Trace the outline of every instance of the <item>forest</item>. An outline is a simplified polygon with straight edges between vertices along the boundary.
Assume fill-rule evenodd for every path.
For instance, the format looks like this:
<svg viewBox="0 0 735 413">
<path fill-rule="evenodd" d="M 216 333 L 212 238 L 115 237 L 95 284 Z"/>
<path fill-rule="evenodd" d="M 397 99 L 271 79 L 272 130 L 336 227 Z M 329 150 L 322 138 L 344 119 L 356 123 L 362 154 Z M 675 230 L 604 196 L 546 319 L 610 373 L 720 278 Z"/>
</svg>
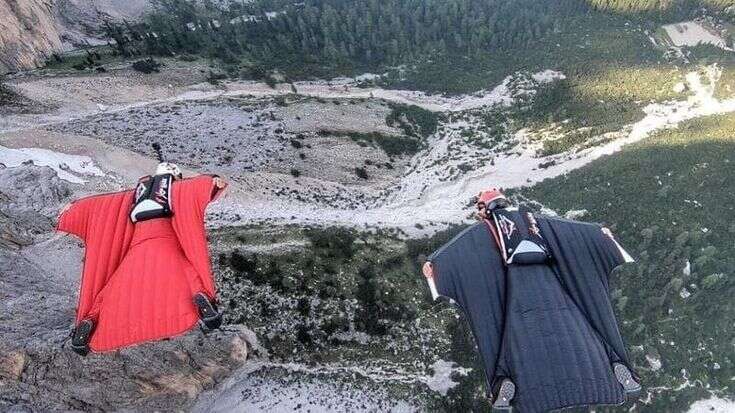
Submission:
<svg viewBox="0 0 735 413">
<path fill-rule="evenodd" d="M 141 24 L 107 25 L 108 36 L 115 40 L 117 52 L 123 55 L 200 56 L 219 60 L 231 75 L 262 79 L 270 69 L 278 69 L 293 77 L 326 76 L 360 70 L 381 69 L 458 57 L 469 60 L 531 48 L 544 39 L 552 39 L 556 34 L 575 29 L 578 17 L 593 16 L 634 16 L 653 25 L 654 21 L 671 21 L 693 17 L 706 8 L 722 10 L 735 3 L 731 0 L 552 0 L 540 2 L 535 0 L 310 0 L 299 3 L 276 0 L 259 0 L 252 2 L 232 2 L 225 6 L 210 0 L 195 2 L 184 0 L 156 0 L 152 11 Z"/>
<path fill-rule="evenodd" d="M 359 1 L 321 0 L 285 5 L 283 9 L 272 11 L 278 2 L 258 2 L 248 5 L 237 3 L 223 9 L 205 1 L 202 5 L 180 0 L 160 0 L 147 22 L 136 26 L 109 27 L 109 35 L 116 40 L 122 53 L 132 53 L 131 47 L 142 48 L 147 54 L 169 55 L 174 53 L 205 54 L 231 64 L 242 58 L 261 61 L 270 66 L 274 63 L 309 63 L 326 59 L 338 65 L 396 65 L 419 57 L 449 54 L 474 54 L 489 50 L 521 47 L 560 28 L 564 15 L 585 12 L 586 6 L 575 0 L 555 0 L 541 3 L 531 0 L 510 1 L 506 0 L 379 0 Z"/>
</svg>

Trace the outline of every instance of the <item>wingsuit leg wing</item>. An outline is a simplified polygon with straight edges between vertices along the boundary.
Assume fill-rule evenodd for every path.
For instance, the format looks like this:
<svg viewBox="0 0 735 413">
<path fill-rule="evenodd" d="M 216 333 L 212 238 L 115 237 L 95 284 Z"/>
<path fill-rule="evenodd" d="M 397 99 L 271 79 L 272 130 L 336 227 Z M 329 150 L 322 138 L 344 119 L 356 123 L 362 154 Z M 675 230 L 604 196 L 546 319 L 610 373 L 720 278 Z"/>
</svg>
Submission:
<svg viewBox="0 0 735 413">
<path fill-rule="evenodd" d="M 60 214 L 56 230 L 74 235 L 84 241 L 85 247 L 84 265 L 76 316 L 77 323 L 90 316 L 98 297 L 109 281 L 115 270 L 122 261 L 130 246 L 135 228 L 128 216 L 133 200 L 133 190 L 122 192 L 88 197 L 76 201 L 67 206 Z"/>
<path fill-rule="evenodd" d="M 539 220 L 539 225 L 555 259 L 552 265 L 567 293 L 585 316 L 607 347 L 611 361 L 623 363 L 633 372 L 632 366 L 628 358 L 624 343 L 617 323 L 609 293 L 609 276 L 614 269 L 626 262 L 631 262 L 632 259 L 613 238 L 611 233 L 598 225 L 542 216 Z"/>
</svg>

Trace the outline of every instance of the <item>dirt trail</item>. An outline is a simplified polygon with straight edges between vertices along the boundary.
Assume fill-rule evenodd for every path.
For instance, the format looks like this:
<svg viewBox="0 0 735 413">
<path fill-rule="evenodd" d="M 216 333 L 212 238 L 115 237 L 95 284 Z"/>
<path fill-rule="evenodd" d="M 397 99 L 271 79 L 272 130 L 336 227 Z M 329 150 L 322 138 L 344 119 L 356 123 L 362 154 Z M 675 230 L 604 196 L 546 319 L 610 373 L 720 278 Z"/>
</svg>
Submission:
<svg viewBox="0 0 735 413">
<path fill-rule="evenodd" d="M 211 100 L 221 97 L 275 97 L 294 93 L 291 84 L 279 84 L 273 88 L 264 83 L 249 81 L 225 82 L 216 87 L 207 83 L 187 83 L 179 76 L 158 76 L 152 79 L 143 78 L 131 71 L 122 71 L 116 75 L 52 77 L 27 80 L 20 79 L 8 84 L 16 91 L 42 104 L 58 107 L 49 113 L 8 116 L 0 120 L 0 133 L 52 125 L 96 115 L 100 113 L 115 113 L 149 105 L 198 100 Z M 293 86 L 299 95 L 325 99 L 378 99 L 400 104 L 415 105 L 434 112 L 461 111 L 486 106 L 513 104 L 514 99 L 509 88 L 511 77 L 507 77 L 502 83 L 491 90 L 485 90 L 469 95 L 446 97 L 438 95 L 428 95 L 422 92 L 358 87 L 355 79 L 345 78 L 328 81 L 313 81 L 295 82 Z M 562 73 L 548 70 L 527 76 L 519 87 L 526 87 L 532 92 L 533 85 L 547 83 L 566 78 Z M 201 76 L 192 75 L 191 80 L 201 80 Z"/>
</svg>

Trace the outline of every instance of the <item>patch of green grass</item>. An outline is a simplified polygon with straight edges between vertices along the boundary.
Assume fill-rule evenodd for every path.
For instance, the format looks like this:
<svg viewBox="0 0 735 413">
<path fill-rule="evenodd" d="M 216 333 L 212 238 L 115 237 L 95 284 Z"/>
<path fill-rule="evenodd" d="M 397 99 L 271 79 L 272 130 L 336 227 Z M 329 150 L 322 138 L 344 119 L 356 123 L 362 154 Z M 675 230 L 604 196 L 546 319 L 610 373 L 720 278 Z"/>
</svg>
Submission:
<svg viewBox="0 0 735 413">
<path fill-rule="evenodd" d="M 439 123 L 439 114 L 414 105 L 401 105 L 391 104 L 391 112 L 386 116 L 386 125 L 397 127 L 403 130 L 406 135 L 418 138 L 426 138 L 435 133 Z"/>
<path fill-rule="evenodd" d="M 524 113 L 525 118 L 520 121 L 525 125 L 535 129 L 545 128 L 554 123 L 566 122 L 561 126 L 559 139 L 544 142 L 543 153 L 547 155 L 562 152 L 583 144 L 591 138 L 608 132 L 620 130 L 626 125 L 641 120 L 645 115 L 642 108 L 650 103 L 674 99 L 682 99 L 685 95 L 674 92 L 674 86 L 684 80 L 682 71 L 664 66 L 653 67 L 614 67 L 582 73 L 542 88 L 537 95 L 530 110 Z"/>
</svg>

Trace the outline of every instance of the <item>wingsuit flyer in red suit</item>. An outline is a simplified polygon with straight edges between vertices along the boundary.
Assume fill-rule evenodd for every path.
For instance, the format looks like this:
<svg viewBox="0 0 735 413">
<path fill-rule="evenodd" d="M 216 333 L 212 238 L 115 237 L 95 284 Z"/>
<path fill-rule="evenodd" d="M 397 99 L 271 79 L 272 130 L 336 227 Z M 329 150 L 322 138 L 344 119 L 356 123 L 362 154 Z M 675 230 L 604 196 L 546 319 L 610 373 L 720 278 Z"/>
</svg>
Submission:
<svg viewBox="0 0 735 413">
<path fill-rule="evenodd" d="M 60 215 L 57 230 L 82 238 L 86 247 L 75 327 L 72 331 L 72 349 L 83 356 L 91 352 L 106 352 L 141 343 L 169 338 L 185 333 L 201 322 L 206 329 L 218 328 L 222 320 L 216 305 L 216 292 L 209 259 L 204 222 L 206 206 L 219 197 L 227 185 L 217 176 L 201 175 L 184 179 L 180 169 L 173 163 L 161 162 L 154 175 L 141 178 L 135 189 L 83 198 L 68 205 Z"/>
</svg>

